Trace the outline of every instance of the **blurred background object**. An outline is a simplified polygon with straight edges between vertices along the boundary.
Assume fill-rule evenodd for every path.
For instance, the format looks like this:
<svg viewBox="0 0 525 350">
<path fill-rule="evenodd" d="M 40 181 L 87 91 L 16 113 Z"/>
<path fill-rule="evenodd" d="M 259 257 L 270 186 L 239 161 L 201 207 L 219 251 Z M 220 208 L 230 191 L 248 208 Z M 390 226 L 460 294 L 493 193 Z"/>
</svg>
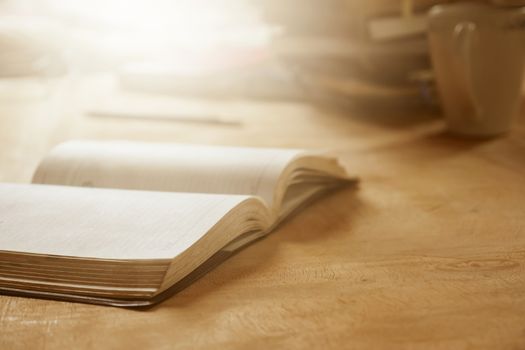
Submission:
<svg viewBox="0 0 525 350">
<path fill-rule="evenodd" d="M 300 100 L 318 104 L 391 108 L 436 107 L 437 103 L 426 35 L 426 13 L 432 5 L 453 1 L 433 0 L 263 0 L 174 0 L 93 0 L 89 2 L 65 0 L 1 0 L 0 5 L 0 80 L 29 76 L 47 79 L 66 76 L 74 81 L 94 78 L 112 82 L 95 89 L 108 95 L 131 93 L 148 95 L 185 96 L 220 99 Z M 522 1 L 493 0 L 500 5 L 518 6 Z M 88 111 L 97 106 L 86 106 Z"/>
<path fill-rule="evenodd" d="M 433 6 L 429 14 L 429 27 L 428 32 L 430 48 L 438 89 L 449 130 L 457 134 L 473 136 L 491 136 L 508 132 L 517 115 L 522 102 L 521 88 L 525 58 L 525 7 L 505 8 L 487 4 L 466 3 Z"/>
<path fill-rule="evenodd" d="M 3 16 L 0 21 L 0 98 L 38 97 L 47 95 L 51 86 L 59 78 L 65 75 L 66 71 L 65 63 L 61 54 L 61 48 L 57 47 L 50 39 L 50 27 L 36 19 L 29 17 L 20 18 L 15 16 Z"/>
</svg>

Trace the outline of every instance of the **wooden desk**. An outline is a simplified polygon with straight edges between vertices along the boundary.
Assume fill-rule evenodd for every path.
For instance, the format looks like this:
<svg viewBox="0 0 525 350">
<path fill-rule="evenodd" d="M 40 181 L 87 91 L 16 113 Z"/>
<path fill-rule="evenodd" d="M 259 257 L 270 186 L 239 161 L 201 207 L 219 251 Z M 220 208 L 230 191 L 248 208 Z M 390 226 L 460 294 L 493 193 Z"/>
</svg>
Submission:
<svg viewBox="0 0 525 350">
<path fill-rule="evenodd" d="M 57 113 L 36 106 L 41 102 L 4 102 L 0 103 L 0 181 L 29 182 L 36 163 L 55 144 L 70 138 L 125 139 L 265 146 L 328 148 L 337 150 L 347 167 L 363 179 L 359 190 L 345 190 L 318 202 L 284 224 L 269 237 L 247 248 L 179 294 L 151 310 L 141 311 L 4 296 L 0 297 L 0 349 L 109 348 L 353 348 L 524 349 L 525 343 L 525 117 L 521 117 L 511 134 L 506 137 L 482 141 L 456 139 L 445 135 L 441 121 L 419 112 L 401 114 L 390 111 L 368 116 L 361 112 L 346 113 L 290 103 L 198 102 L 212 113 L 219 111 L 239 120 L 241 125 L 209 125 L 84 117 L 68 110 Z"/>
</svg>

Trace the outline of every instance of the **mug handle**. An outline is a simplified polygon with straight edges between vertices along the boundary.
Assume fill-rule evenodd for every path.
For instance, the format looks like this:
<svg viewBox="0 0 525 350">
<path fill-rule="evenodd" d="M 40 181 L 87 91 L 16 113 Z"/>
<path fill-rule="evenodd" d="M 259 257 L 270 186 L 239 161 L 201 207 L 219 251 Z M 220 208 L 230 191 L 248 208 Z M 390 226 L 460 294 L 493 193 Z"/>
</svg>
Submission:
<svg viewBox="0 0 525 350">
<path fill-rule="evenodd" d="M 464 67 L 464 71 L 466 72 L 468 88 L 468 92 L 473 103 L 476 112 L 473 119 L 480 120 L 483 112 L 483 109 L 480 102 L 476 96 L 475 91 L 474 74 L 472 65 L 474 44 L 477 39 L 477 27 L 475 23 L 471 22 L 459 22 L 454 28 L 453 36 L 457 53 Z"/>
</svg>

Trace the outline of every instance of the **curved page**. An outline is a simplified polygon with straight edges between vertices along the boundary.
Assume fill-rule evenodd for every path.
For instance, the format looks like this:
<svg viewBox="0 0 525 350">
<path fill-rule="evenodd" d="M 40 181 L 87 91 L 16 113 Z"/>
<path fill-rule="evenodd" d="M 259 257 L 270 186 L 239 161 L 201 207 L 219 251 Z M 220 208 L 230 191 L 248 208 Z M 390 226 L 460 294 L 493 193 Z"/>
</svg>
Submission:
<svg viewBox="0 0 525 350">
<path fill-rule="evenodd" d="M 157 191 L 190 192 L 252 195 L 262 197 L 269 206 L 273 203 L 274 190 L 281 174 L 289 162 L 304 151 L 261 148 L 245 148 L 176 144 L 163 144 L 117 141 L 98 142 L 94 141 L 70 141 L 55 147 L 39 166 L 33 178 L 34 183 Z"/>
</svg>

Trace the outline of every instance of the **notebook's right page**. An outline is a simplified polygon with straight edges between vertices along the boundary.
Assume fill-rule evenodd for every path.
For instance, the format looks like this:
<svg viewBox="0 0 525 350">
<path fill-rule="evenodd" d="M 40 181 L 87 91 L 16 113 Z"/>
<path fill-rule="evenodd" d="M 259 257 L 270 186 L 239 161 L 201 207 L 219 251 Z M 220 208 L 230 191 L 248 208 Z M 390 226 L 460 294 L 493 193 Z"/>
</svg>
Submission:
<svg viewBox="0 0 525 350">
<path fill-rule="evenodd" d="M 247 148 L 178 144 L 168 144 L 115 141 L 70 141 L 57 146 L 43 160 L 36 171 L 33 179 L 33 183 L 158 191 L 238 194 L 259 196 L 269 205 L 273 204 L 275 188 L 281 174 L 290 162 L 304 152 L 300 150 L 261 148 Z"/>
</svg>

